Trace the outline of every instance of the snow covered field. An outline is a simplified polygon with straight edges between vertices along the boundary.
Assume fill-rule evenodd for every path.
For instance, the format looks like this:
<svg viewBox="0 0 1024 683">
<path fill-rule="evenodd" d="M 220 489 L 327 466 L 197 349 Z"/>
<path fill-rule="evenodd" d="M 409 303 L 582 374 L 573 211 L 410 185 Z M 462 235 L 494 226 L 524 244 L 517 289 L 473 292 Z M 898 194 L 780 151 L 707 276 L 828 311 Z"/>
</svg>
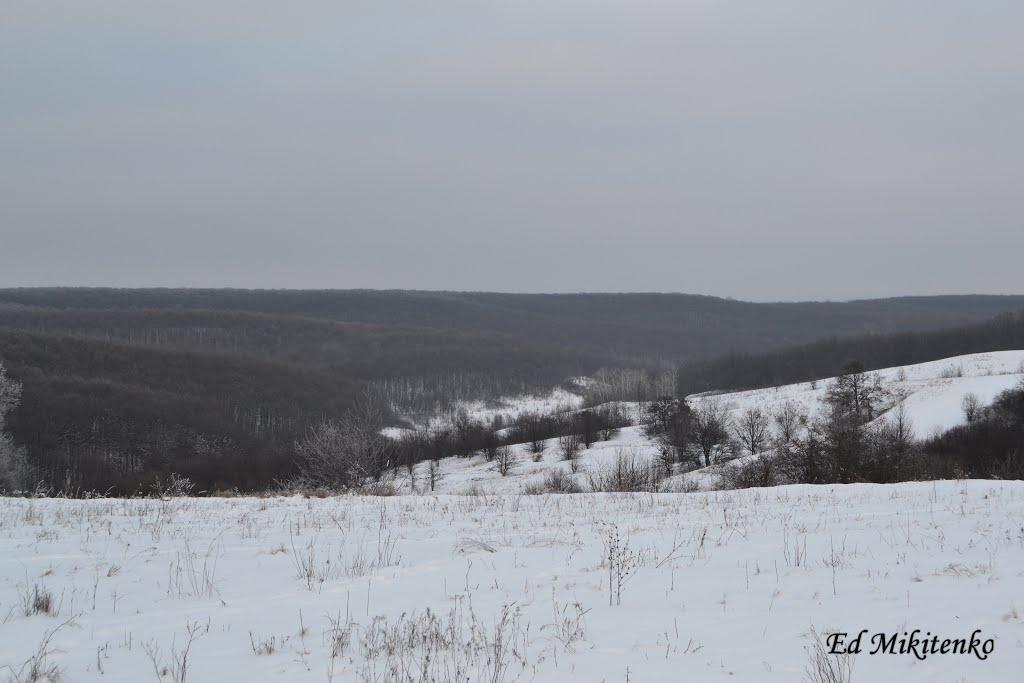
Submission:
<svg viewBox="0 0 1024 683">
<path fill-rule="evenodd" d="M 985 661 L 970 655 L 867 655 L 853 656 L 853 681 L 1018 681 L 1024 656 L 1024 483 L 967 481 L 891 485 L 805 486 L 689 494 L 594 494 L 539 496 L 446 496 L 128 500 L 0 500 L 0 671 L 0 679 L 25 680 L 35 654 L 43 671 L 56 666 L 67 680 L 174 680 L 175 673 L 189 681 L 276 680 L 800 681 L 808 664 L 813 630 L 898 634 L 918 628 L 943 638 L 992 637 L 995 649 Z M 621 590 L 609 606 L 609 544 L 619 545 L 612 562 L 625 570 Z"/>
</svg>

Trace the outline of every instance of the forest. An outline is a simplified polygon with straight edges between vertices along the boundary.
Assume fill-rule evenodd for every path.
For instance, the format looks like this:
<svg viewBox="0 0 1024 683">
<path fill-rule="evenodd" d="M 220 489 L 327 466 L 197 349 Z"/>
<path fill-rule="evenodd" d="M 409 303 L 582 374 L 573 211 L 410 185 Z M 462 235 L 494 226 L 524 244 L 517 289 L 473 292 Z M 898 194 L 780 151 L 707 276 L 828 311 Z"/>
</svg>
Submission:
<svg viewBox="0 0 1024 683">
<path fill-rule="evenodd" d="M 676 391 L 681 395 L 703 392 L 748 389 L 783 385 L 832 376 L 845 364 L 855 360 L 869 370 L 929 361 L 963 354 L 1024 348 L 1024 311 L 1002 313 L 985 322 L 935 331 L 861 335 L 845 337 L 832 336 L 811 343 L 767 353 L 730 353 L 720 357 L 683 363 L 677 368 Z"/>
<path fill-rule="evenodd" d="M 230 311 L 379 325 L 502 333 L 528 342 L 629 359 L 657 358 L 677 362 L 720 355 L 731 351 L 759 353 L 829 337 L 941 329 L 985 321 L 1000 313 L 1024 309 L 1024 296 L 993 296 L 987 295 L 908 297 L 840 302 L 755 303 L 700 295 L 651 293 L 617 294 L 528 294 L 376 290 L 119 289 L 85 288 L 0 289 L 0 302 L 48 309 L 103 311 Z"/>
<path fill-rule="evenodd" d="M 585 391 L 587 406 L 618 400 L 648 400 L 671 393 L 674 372 L 676 394 L 770 385 L 833 375 L 850 359 L 858 359 L 867 369 L 940 358 L 946 355 L 1024 346 L 1024 314 L 1000 312 L 1020 303 L 1021 297 L 928 297 L 845 303 L 757 304 L 683 295 L 511 295 L 476 293 L 329 291 L 0 289 L 0 362 L 22 389 L 18 404 L 6 416 L 6 430 L 40 480 L 53 489 L 137 492 L 174 473 L 189 477 L 201 490 L 258 490 L 295 476 L 303 439 L 370 402 L 379 425 L 405 425 L 408 416 L 435 414 L 461 402 L 544 392 L 575 375 L 597 378 Z M 612 411 L 566 420 L 527 414 L 515 425 L 453 424 L 450 430 L 409 439 L 384 460 L 397 465 L 473 451 L 490 452 L 513 439 L 537 440 L 582 430 L 588 434 L 625 425 L 625 417 Z M 816 334 L 819 341 L 779 350 L 770 349 Z M 492 432 L 511 427 L 499 441 Z M 711 349 L 733 352 L 713 358 Z"/>
<path fill-rule="evenodd" d="M 356 399 L 368 393 L 381 398 L 394 411 L 432 410 L 455 401 L 546 390 L 566 377 L 595 372 L 607 359 L 550 348 L 495 334 L 349 324 L 265 315 L 200 312 L 61 312 L 0 310 L 0 361 L 24 387 L 21 403 L 8 417 L 8 428 L 47 484 L 64 489 L 108 489 L 130 492 L 171 471 L 186 474 L 205 488 L 263 488 L 293 472 L 295 442 L 317 423 L 347 413 Z M 398 415 L 388 414 L 385 420 L 395 424 Z"/>
</svg>

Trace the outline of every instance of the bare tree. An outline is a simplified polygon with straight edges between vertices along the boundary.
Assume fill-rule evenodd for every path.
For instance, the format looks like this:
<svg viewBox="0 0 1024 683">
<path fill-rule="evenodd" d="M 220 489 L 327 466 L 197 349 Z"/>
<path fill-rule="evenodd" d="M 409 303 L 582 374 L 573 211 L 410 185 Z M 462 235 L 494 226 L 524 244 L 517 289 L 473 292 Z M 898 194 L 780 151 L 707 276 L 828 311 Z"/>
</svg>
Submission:
<svg viewBox="0 0 1024 683">
<path fill-rule="evenodd" d="M 434 492 L 441 477 L 440 467 L 437 461 L 433 459 L 428 461 L 428 482 L 430 491 Z"/>
<path fill-rule="evenodd" d="M 845 365 L 840 374 L 829 388 L 825 400 L 833 409 L 853 417 L 862 423 L 870 422 L 876 417 L 880 409 L 880 404 L 887 398 L 888 393 L 882 385 L 879 375 L 867 373 L 859 362 L 854 361 Z"/>
<path fill-rule="evenodd" d="M 862 476 L 864 460 L 868 452 L 868 430 L 857 413 L 834 408 L 809 423 L 806 434 L 795 443 L 793 449 L 785 459 L 792 479 L 800 483 L 850 483 L 857 480 Z"/>
<path fill-rule="evenodd" d="M 340 418 L 326 421 L 311 429 L 307 436 L 296 445 L 301 475 L 311 484 L 331 487 L 350 488 L 359 486 L 370 478 L 377 478 L 391 464 L 390 457 L 393 452 L 393 444 L 379 432 L 384 425 L 384 412 L 380 404 L 364 396 L 351 411 Z"/>
<path fill-rule="evenodd" d="M 734 430 L 737 437 L 750 453 L 754 454 L 762 451 L 768 439 L 769 431 L 769 419 L 767 414 L 758 407 L 753 407 L 747 409 L 742 413 Z"/>
<path fill-rule="evenodd" d="M 905 405 L 901 402 L 890 414 L 889 418 L 881 428 L 881 433 L 886 442 L 892 478 L 897 481 L 912 452 L 915 438 L 913 424 L 906 411 Z"/>
<path fill-rule="evenodd" d="M 512 449 L 506 445 L 498 448 L 496 453 L 495 460 L 498 470 L 501 476 L 506 476 L 515 465 L 515 460 Z"/>
<path fill-rule="evenodd" d="M 524 439 L 529 445 L 530 452 L 536 456 L 535 460 L 539 461 L 546 448 L 546 440 L 552 435 L 548 430 L 548 425 L 541 415 L 533 413 L 525 413 L 520 415 L 517 421 L 517 429 Z"/>
<path fill-rule="evenodd" d="M 682 458 L 693 438 L 693 430 L 691 410 L 686 401 L 671 397 L 662 397 L 650 403 L 645 412 L 645 431 L 658 442 L 661 461 L 670 470 L 676 461 Z"/>
<path fill-rule="evenodd" d="M 692 414 L 692 430 L 693 440 L 699 448 L 704 460 L 704 466 L 710 466 L 712 462 L 712 456 L 715 452 L 717 447 L 726 443 L 729 439 L 729 432 L 730 422 L 727 411 L 721 404 L 714 400 L 708 400 L 701 403 Z"/>
<path fill-rule="evenodd" d="M 806 424 L 807 418 L 800 410 L 799 404 L 791 400 L 787 400 L 780 405 L 773 414 L 773 420 L 776 427 L 776 446 L 780 448 L 786 447 L 794 443 L 799 436 L 801 427 Z"/>
<path fill-rule="evenodd" d="M 31 476 L 31 472 L 24 449 L 16 445 L 13 439 L 6 431 L 6 418 L 8 413 L 20 404 L 22 389 L 21 383 L 8 375 L 2 363 L 0 363 L 0 490 L 19 490 L 27 487 Z"/>
<path fill-rule="evenodd" d="M 584 410 L 576 415 L 573 428 L 578 434 L 583 448 L 588 449 L 597 441 L 599 436 L 598 431 L 599 423 L 593 411 L 589 410 Z"/>
<path fill-rule="evenodd" d="M 580 436 L 572 433 L 568 433 L 558 438 L 558 443 L 563 459 L 571 461 L 577 458 L 582 445 L 582 440 Z"/>
<path fill-rule="evenodd" d="M 981 402 L 978 396 L 971 392 L 967 392 L 963 397 L 961 405 L 965 418 L 968 423 L 974 422 L 979 415 L 982 407 Z"/>
</svg>

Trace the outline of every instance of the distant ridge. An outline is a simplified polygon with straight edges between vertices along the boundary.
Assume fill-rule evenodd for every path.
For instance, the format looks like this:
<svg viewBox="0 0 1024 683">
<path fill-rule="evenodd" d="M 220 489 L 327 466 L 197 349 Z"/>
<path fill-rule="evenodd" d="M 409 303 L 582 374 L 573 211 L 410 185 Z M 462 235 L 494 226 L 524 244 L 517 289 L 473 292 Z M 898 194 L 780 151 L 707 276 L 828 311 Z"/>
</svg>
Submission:
<svg viewBox="0 0 1024 683">
<path fill-rule="evenodd" d="M 777 386 L 835 376 L 848 361 L 857 361 L 867 370 L 930 362 L 950 357 L 987 352 L 1024 350 L 1024 312 L 1000 314 L 991 320 L 978 324 L 932 331 L 827 338 L 806 344 L 762 354 L 734 353 L 708 360 L 699 360 L 684 364 L 677 370 L 677 391 L 682 395 L 711 390 L 738 390 Z"/>
<path fill-rule="evenodd" d="M 294 316 L 379 325 L 399 325 L 482 332 L 497 332 L 536 343 L 625 358 L 659 358 L 676 361 L 710 357 L 730 351 L 760 352 L 812 341 L 823 337 L 931 330 L 982 322 L 1002 312 L 1024 309 L 1024 296 L 969 295 L 917 296 L 835 302 L 755 303 L 692 294 L 506 294 L 500 293 L 388 290 L 117 289 L 91 288 L 0 289 L 0 303 L 66 310 L 208 310 Z"/>
</svg>

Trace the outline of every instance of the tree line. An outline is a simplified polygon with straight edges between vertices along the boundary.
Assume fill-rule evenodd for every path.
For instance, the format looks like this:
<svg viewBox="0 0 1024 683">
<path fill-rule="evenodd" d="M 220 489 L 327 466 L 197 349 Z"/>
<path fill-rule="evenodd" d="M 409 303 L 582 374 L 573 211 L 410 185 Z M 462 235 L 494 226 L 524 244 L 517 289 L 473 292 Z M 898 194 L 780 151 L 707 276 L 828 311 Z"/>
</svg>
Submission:
<svg viewBox="0 0 1024 683">
<path fill-rule="evenodd" d="M 556 414 L 526 413 L 509 422 L 498 416 L 489 422 L 473 419 L 463 413 L 446 426 L 430 429 L 411 430 L 397 438 L 383 436 L 385 409 L 372 395 L 366 394 L 354 409 L 341 418 L 329 420 L 314 427 L 297 445 L 298 474 L 291 484 L 295 487 L 305 488 L 350 489 L 371 486 L 389 471 L 404 470 L 415 483 L 417 464 L 428 462 L 428 474 L 422 490 L 434 490 L 438 475 L 438 463 L 442 458 L 482 456 L 487 460 L 496 462 L 501 475 L 508 475 L 514 464 L 509 447 L 514 444 L 526 444 L 535 458 L 539 459 L 555 439 L 562 456 L 570 460 L 594 443 L 611 439 L 621 427 L 631 424 L 630 417 L 614 405 Z"/>
<path fill-rule="evenodd" d="M 581 354 L 597 354 L 614 360 L 659 358 L 675 362 L 716 356 L 727 350 L 754 353 L 805 343 L 824 336 L 934 329 L 982 321 L 1001 312 L 1024 309 L 1024 297 L 974 296 L 913 297 L 844 302 L 754 303 L 686 294 L 510 294 L 479 292 L 427 292 L 419 291 L 41 288 L 37 289 L 0 289 L 0 302 L 48 309 L 131 311 L 143 310 L 232 312 L 390 326 L 431 328 L 451 332 L 499 333 L 526 343 L 567 348 Z"/>
<path fill-rule="evenodd" d="M 567 376 L 592 372 L 607 360 L 487 334 L 349 324 L 284 316 L 205 311 L 99 310 L 56 310 L 0 305 L 0 354 L 9 374 L 23 386 L 22 398 L 6 419 L 7 435 L 23 447 L 40 480 L 54 490 L 105 490 L 130 494 L 173 472 L 192 478 L 200 489 L 259 490 L 296 474 L 296 443 L 312 428 L 332 418 L 342 418 L 368 389 L 385 399 L 388 424 L 396 424 L 400 416 L 418 410 L 444 410 L 461 401 L 548 390 Z"/>
<path fill-rule="evenodd" d="M 726 391 L 776 386 L 829 377 L 846 363 L 855 358 L 866 369 L 878 369 L 931 361 L 964 354 L 1024 348 L 1024 311 L 1001 314 L 983 323 L 927 332 L 907 332 L 883 335 L 873 334 L 850 337 L 833 337 L 782 350 L 762 353 L 732 353 L 712 359 L 681 364 L 676 373 L 676 393 L 685 395 L 713 390 Z"/>
</svg>

